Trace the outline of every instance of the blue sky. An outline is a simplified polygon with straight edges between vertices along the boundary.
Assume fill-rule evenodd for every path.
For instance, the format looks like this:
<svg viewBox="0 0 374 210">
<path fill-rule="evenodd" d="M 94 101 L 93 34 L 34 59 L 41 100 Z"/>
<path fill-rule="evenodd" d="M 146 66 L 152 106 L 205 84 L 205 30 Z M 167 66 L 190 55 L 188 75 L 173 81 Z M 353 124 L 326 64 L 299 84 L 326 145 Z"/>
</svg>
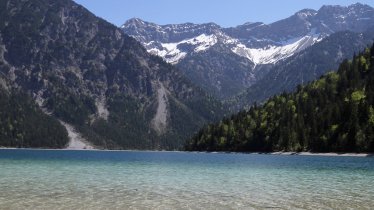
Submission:
<svg viewBox="0 0 374 210">
<path fill-rule="evenodd" d="M 373 0 L 277 0 L 74 0 L 78 3 L 84 6 L 97 15 L 118 26 L 122 25 L 125 21 L 131 18 L 136 17 L 159 24 L 180 23 L 190 22 L 199 23 L 214 22 L 222 26 L 227 27 L 239 25 L 248 22 L 261 22 L 270 23 L 287 17 L 304 8 L 309 8 L 318 10 L 322 5 L 342 5 L 346 6 L 358 2 L 374 6 Z"/>
</svg>

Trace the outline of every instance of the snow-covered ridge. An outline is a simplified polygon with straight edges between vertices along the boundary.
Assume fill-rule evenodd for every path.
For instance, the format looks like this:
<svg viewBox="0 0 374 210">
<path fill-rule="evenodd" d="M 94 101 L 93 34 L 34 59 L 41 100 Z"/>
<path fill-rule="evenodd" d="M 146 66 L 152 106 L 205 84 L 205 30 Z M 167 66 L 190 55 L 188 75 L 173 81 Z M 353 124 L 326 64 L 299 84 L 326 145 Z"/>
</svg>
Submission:
<svg viewBox="0 0 374 210">
<path fill-rule="evenodd" d="M 176 64 L 186 57 L 196 53 L 203 52 L 218 43 L 225 48 L 237 54 L 248 59 L 257 65 L 276 63 L 293 55 L 313 45 L 324 38 L 338 31 L 351 30 L 355 32 L 362 32 L 373 25 L 374 15 L 374 8 L 363 4 L 358 3 L 348 6 L 322 6 L 319 10 L 307 9 L 300 10 L 290 17 L 270 24 L 259 23 L 246 23 L 236 27 L 224 28 L 214 23 L 198 24 L 189 23 L 177 24 L 159 25 L 137 19 L 130 19 L 122 26 L 122 30 L 142 43 L 148 51 L 161 57 L 167 62 Z"/>
<path fill-rule="evenodd" d="M 251 61 L 256 65 L 267 64 L 274 64 L 295 54 L 311 46 L 326 36 L 316 33 L 317 29 L 315 28 L 310 29 L 309 33 L 299 37 L 295 37 L 289 36 L 281 38 L 281 37 L 276 41 L 267 37 L 260 37 L 250 36 L 245 39 L 234 38 L 222 30 L 205 31 L 200 34 L 195 31 L 196 28 L 202 27 L 207 25 L 184 24 L 180 25 L 169 25 L 161 26 L 151 23 L 147 24 L 137 19 L 133 19 L 125 27 L 132 27 L 136 25 L 141 25 L 146 28 L 150 27 L 159 32 L 161 30 L 171 32 L 174 34 L 178 31 L 183 29 L 186 38 L 177 39 L 173 38 L 174 41 L 167 41 L 168 39 L 162 38 L 148 41 L 144 41 L 149 39 L 148 35 L 142 36 L 137 30 L 131 35 L 140 41 L 150 53 L 161 57 L 167 62 L 173 64 L 177 64 L 186 57 L 194 53 L 204 52 L 216 44 L 220 43 L 225 46 L 234 53 Z M 318 13 L 313 10 L 303 10 L 298 13 L 299 16 L 307 17 L 316 15 Z M 194 32 L 195 36 L 191 37 Z M 254 46 L 252 42 L 256 43 Z"/>
<path fill-rule="evenodd" d="M 186 57 L 189 53 L 197 53 L 208 49 L 216 44 L 216 43 L 221 42 L 231 49 L 232 52 L 238 55 L 246 58 L 253 62 L 255 65 L 264 64 L 274 64 L 281 60 L 285 59 L 302 50 L 322 40 L 322 37 L 313 30 L 307 35 L 302 37 L 298 37 L 275 43 L 278 45 L 269 45 L 263 48 L 249 48 L 239 40 L 231 37 L 223 33 L 209 35 L 203 34 L 196 37 L 173 43 L 161 43 L 157 44 L 153 41 L 145 44 L 145 46 L 148 50 L 148 52 L 161 57 L 167 62 L 172 64 L 176 64 Z"/>
<path fill-rule="evenodd" d="M 196 52 L 204 51 L 208 49 L 217 43 L 218 40 L 216 35 L 210 35 L 202 34 L 198 36 L 193 38 L 174 43 L 161 43 L 161 48 L 159 47 L 150 48 L 147 46 L 151 46 L 154 42 L 153 41 L 149 43 L 145 44 L 145 45 L 150 53 L 157 55 L 163 58 L 166 62 L 174 64 L 178 63 L 181 60 L 187 55 L 188 51 L 186 50 L 181 49 L 181 45 L 186 44 L 194 47 L 193 51 Z"/>
<path fill-rule="evenodd" d="M 244 44 L 237 42 L 238 44 L 232 48 L 232 51 L 238 55 L 247 58 L 252 61 L 255 65 L 264 64 L 272 64 L 276 63 L 281 60 L 285 59 L 305 49 L 322 40 L 319 34 L 312 33 L 303 37 L 295 38 L 282 42 L 280 46 L 270 45 L 264 48 L 247 48 Z"/>
</svg>

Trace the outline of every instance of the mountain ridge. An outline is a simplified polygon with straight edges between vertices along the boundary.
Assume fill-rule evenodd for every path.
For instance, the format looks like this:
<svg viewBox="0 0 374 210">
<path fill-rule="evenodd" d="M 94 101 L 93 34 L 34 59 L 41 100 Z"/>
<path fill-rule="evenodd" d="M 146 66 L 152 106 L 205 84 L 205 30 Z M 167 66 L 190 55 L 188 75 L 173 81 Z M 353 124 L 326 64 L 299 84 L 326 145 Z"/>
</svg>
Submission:
<svg viewBox="0 0 374 210">
<path fill-rule="evenodd" d="M 148 52 L 161 57 L 166 61 L 176 66 L 184 72 L 192 68 L 191 64 L 186 65 L 185 59 L 191 61 L 193 56 L 196 60 L 196 54 L 211 54 L 218 58 L 217 51 L 211 48 L 216 45 L 224 46 L 223 54 L 229 51 L 239 57 L 246 58 L 250 64 L 245 67 L 232 63 L 241 63 L 240 58 L 235 62 L 221 62 L 219 67 L 205 57 L 205 67 L 194 66 L 204 72 L 199 78 L 188 76 L 196 84 L 203 84 L 204 89 L 222 99 L 226 99 L 248 88 L 262 78 L 265 73 L 260 71 L 266 66 L 274 65 L 300 52 L 321 41 L 332 34 L 340 31 L 349 30 L 356 32 L 363 32 L 374 24 L 374 8 L 360 3 L 347 6 L 324 6 L 317 10 L 306 9 L 298 11 L 289 17 L 270 24 L 258 23 L 248 23 L 234 27 L 224 28 L 214 23 L 198 24 L 191 23 L 159 25 L 147 22 L 137 18 L 128 20 L 120 27 L 123 31 L 141 42 Z M 238 73 L 244 72 L 251 77 L 242 77 L 232 81 L 239 85 L 232 89 L 228 85 L 222 86 L 222 81 L 215 74 L 220 75 L 223 71 L 226 78 L 233 78 L 231 66 L 235 65 Z"/>
</svg>

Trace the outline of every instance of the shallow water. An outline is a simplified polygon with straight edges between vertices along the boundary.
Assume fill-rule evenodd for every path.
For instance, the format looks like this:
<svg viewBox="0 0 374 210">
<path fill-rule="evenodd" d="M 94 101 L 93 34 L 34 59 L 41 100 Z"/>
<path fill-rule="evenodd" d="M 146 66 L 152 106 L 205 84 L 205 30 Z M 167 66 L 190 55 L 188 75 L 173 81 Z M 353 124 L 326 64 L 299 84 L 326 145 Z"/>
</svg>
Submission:
<svg viewBox="0 0 374 210">
<path fill-rule="evenodd" d="M 0 150 L 0 209 L 170 209 L 350 209 L 372 209 L 374 205 L 374 158 L 368 157 L 285 156 L 245 154 L 183 153 L 179 152 L 79 151 L 5 150 Z"/>
</svg>

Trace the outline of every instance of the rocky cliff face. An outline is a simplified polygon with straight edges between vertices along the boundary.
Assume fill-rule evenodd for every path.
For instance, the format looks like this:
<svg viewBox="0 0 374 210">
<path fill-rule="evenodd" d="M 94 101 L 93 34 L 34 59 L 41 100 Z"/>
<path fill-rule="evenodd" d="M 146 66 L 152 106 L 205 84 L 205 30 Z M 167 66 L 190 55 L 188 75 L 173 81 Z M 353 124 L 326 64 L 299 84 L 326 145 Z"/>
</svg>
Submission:
<svg viewBox="0 0 374 210">
<path fill-rule="evenodd" d="M 219 114 L 220 106 L 215 100 L 193 85 L 186 79 L 172 66 L 164 62 L 159 58 L 150 54 L 134 39 L 126 35 L 118 28 L 95 16 L 82 7 L 69 0 L 54 1 L 50 0 L 6 0 L 0 2 L 0 49 L 1 71 L 11 82 L 13 86 L 28 92 L 42 108 L 58 119 L 71 124 L 90 142 L 100 147 L 111 148 L 166 148 L 170 149 L 178 147 L 185 137 L 189 135 L 205 122 L 213 119 L 213 114 Z M 151 121 L 158 113 L 161 101 L 164 109 L 168 113 L 162 117 L 162 126 L 155 126 Z M 162 100 L 160 100 L 160 90 L 162 90 Z M 177 121 L 183 121 L 183 124 L 176 124 Z"/>
<path fill-rule="evenodd" d="M 334 33 L 346 30 L 354 32 L 362 32 L 374 25 L 374 8 L 359 3 L 347 7 L 337 6 L 324 6 L 319 10 L 304 9 L 285 19 L 270 24 L 258 23 L 248 23 L 230 28 L 223 28 L 213 23 L 203 24 L 194 24 L 190 23 L 182 24 L 159 25 L 136 19 L 129 20 L 121 27 L 123 31 L 141 42 L 148 52 L 160 56 L 166 61 L 177 66 L 194 82 L 199 84 L 207 90 L 222 98 L 226 98 L 249 87 L 266 75 L 270 67 L 319 42 Z M 229 58 L 216 62 L 216 57 Z M 191 69 L 196 69 L 192 74 Z M 231 78 L 226 80 L 221 78 Z M 233 88 L 230 84 L 235 84 Z"/>
</svg>

